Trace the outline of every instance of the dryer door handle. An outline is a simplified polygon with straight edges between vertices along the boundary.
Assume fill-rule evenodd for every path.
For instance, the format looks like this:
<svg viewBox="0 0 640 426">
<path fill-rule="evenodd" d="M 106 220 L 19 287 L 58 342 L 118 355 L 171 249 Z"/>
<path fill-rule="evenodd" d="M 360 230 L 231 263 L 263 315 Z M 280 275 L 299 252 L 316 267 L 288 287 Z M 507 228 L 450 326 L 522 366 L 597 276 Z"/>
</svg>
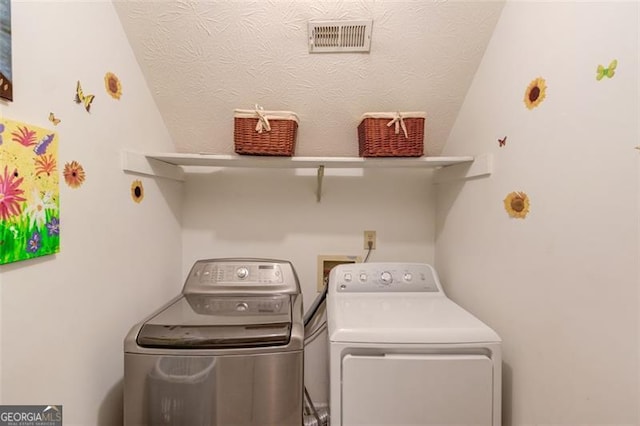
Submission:
<svg viewBox="0 0 640 426">
<path fill-rule="evenodd" d="M 388 359 L 403 360 L 461 360 L 486 360 L 489 358 L 485 355 L 461 354 L 411 354 L 389 353 L 385 353 L 383 356 Z"/>
</svg>

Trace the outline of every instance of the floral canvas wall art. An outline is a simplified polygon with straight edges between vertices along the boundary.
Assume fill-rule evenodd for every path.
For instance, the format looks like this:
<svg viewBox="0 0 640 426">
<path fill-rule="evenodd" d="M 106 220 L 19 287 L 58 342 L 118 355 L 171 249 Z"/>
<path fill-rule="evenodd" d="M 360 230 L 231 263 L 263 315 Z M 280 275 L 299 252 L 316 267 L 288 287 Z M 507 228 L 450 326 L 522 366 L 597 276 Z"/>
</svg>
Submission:
<svg viewBox="0 0 640 426">
<path fill-rule="evenodd" d="M 0 118 L 0 264 L 4 264 L 51 254 L 59 252 L 60 242 L 59 187 L 58 168 L 57 163 L 58 137 L 55 132 L 28 124 Z"/>
</svg>

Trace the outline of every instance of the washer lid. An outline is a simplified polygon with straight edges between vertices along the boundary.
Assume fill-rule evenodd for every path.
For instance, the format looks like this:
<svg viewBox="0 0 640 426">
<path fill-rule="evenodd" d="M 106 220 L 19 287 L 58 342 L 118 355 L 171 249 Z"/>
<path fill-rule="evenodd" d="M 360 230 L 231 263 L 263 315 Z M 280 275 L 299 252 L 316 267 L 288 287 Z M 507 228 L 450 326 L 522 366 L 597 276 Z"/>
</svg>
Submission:
<svg viewBox="0 0 640 426">
<path fill-rule="evenodd" d="M 143 324 L 136 340 L 141 347 L 207 349 L 286 345 L 289 341 L 291 333 L 291 304 L 289 295 L 253 296 L 214 296 L 207 294 L 191 294 L 180 298 Z"/>
<path fill-rule="evenodd" d="M 274 323 L 255 326 L 166 326 L 154 324 L 147 324 L 143 325 L 137 338 L 137 343 L 142 347 L 154 348 L 197 349 L 221 349 L 272 346 L 286 345 L 290 340 L 291 323 Z"/>
<path fill-rule="evenodd" d="M 361 294 L 346 294 L 328 300 L 327 311 L 329 339 L 333 342 L 384 343 L 431 343 L 436 344 L 500 342 L 499 336 L 490 328 L 470 313 L 459 306 L 442 294 L 404 294 L 400 293 L 390 294 Z"/>
</svg>

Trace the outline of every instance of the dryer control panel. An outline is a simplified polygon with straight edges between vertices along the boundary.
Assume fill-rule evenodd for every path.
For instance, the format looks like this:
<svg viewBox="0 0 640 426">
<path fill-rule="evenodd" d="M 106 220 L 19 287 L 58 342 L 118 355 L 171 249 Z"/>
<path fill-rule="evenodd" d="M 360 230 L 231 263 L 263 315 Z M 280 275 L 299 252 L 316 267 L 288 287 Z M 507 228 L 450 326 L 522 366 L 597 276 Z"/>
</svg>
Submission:
<svg viewBox="0 0 640 426">
<path fill-rule="evenodd" d="M 330 286 L 329 291 L 336 292 L 383 292 L 387 293 L 400 292 L 424 292 L 435 293 L 443 292 L 434 268 L 427 264 L 407 263 L 357 263 L 355 264 L 342 264 L 333 268 L 330 274 Z"/>
</svg>

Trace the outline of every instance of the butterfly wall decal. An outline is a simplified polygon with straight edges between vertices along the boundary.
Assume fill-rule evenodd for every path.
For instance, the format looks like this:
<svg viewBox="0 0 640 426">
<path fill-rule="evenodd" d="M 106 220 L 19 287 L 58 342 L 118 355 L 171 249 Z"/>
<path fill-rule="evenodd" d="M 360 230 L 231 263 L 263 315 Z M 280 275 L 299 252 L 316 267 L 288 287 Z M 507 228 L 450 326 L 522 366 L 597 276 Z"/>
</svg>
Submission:
<svg viewBox="0 0 640 426">
<path fill-rule="evenodd" d="M 75 101 L 78 104 L 82 103 L 84 106 L 87 112 L 90 112 L 91 103 L 92 103 L 95 97 L 95 95 L 84 95 L 83 91 L 81 87 L 80 81 L 77 82 Z"/>
<path fill-rule="evenodd" d="M 48 117 L 49 121 L 53 123 L 54 125 L 58 125 L 61 121 L 60 119 L 56 118 L 53 112 L 50 112 Z"/>
<path fill-rule="evenodd" d="M 498 138 L 499 147 L 502 147 L 506 145 L 507 136 L 506 136 L 502 139 Z"/>
<path fill-rule="evenodd" d="M 608 69 L 601 65 L 598 65 L 597 68 L 596 80 L 600 81 L 601 80 L 606 76 L 606 77 L 611 78 L 615 75 L 615 70 L 617 66 L 617 60 L 615 59 L 610 62 Z"/>
</svg>

